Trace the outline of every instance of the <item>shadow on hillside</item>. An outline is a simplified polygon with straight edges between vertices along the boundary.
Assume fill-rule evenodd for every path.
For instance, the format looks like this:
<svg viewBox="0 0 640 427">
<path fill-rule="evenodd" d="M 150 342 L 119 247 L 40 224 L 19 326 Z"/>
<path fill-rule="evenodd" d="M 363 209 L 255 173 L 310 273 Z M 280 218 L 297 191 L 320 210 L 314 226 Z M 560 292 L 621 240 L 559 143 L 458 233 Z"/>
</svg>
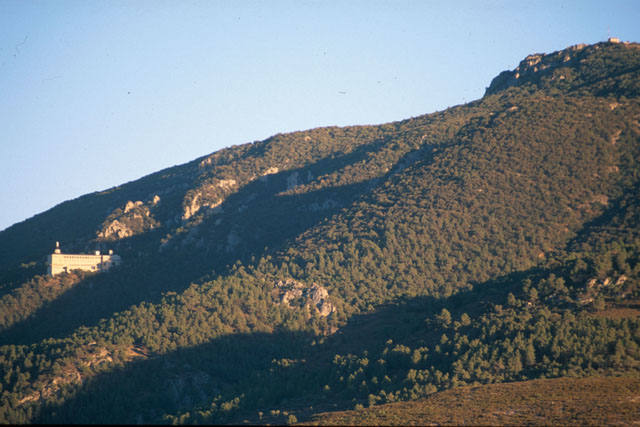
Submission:
<svg viewBox="0 0 640 427">
<path fill-rule="evenodd" d="M 269 423 L 282 424 L 287 422 L 285 411 L 302 422 L 319 412 L 352 409 L 355 403 L 365 403 L 366 393 L 358 392 L 338 380 L 341 374 L 334 362 L 335 354 L 376 355 L 391 341 L 395 344 L 423 345 L 434 347 L 444 331 L 425 323 L 425 319 L 431 319 L 446 306 L 455 320 L 464 312 L 479 315 L 491 309 L 491 303 L 503 303 L 507 295 L 527 272 L 508 275 L 497 280 L 481 284 L 477 288 L 446 299 L 426 297 L 406 298 L 377 308 L 375 312 L 353 316 L 335 335 L 323 337 L 306 332 L 277 331 L 272 333 L 233 334 L 217 338 L 205 344 L 131 362 L 124 367 L 97 376 L 84 384 L 81 390 L 66 402 L 47 406 L 34 421 L 40 423 L 156 423 L 171 421 L 161 418 L 163 414 L 182 414 L 189 411 L 194 418 L 180 421 L 212 423 Z M 198 410 L 212 410 L 207 417 L 199 417 Z"/>
<path fill-rule="evenodd" d="M 316 342 L 320 338 L 308 333 L 277 332 L 271 333 L 236 334 L 215 339 L 206 344 L 130 363 L 126 367 L 100 375 L 86 384 L 78 394 L 64 404 L 48 406 L 34 422 L 41 423 L 150 423 L 169 422 L 161 418 L 164 413 L 177 414 L 199 408 L 210 409 L 212 401 L 216 399 L 217 409 L 213 418 L 198 420 L 207 423 L 285 423 L 287 418 L 282 411 L 294 414 L 301 422 L 317 411 L 352 409 L 354 403 L 337 389 L 329 393 L 322 390 L 331 380 L 332 357 L 339 351 L 342 355 L 345 341 L 353 351 L 361 351 L 371 345 L 383 344 L 393 336 L 394 340 L 400 327 L 415 331 L 423 322 L 423 312 L 417 315 L 400 306 L 390 305 L 373 314 L 360 316 L 337 334 L 327 338 L 323 344 Z M 373 336 L 363 336 L 359 331 L 363 325 L 375 326 L 384 322 L 386 327 Z M 271 414 L 271 410 L 281 410 L 279 415 Z M 240 399 L 234 404 L 235 397 Z"/>
<path fill-rule="evenodd" d="M 190 170 L 194 166 L 193 162 L 160 171 L 131 182 L 103 191 L 91 193 L 59 204 L 52 208 L 29 219 L 14 225 L 0 232 L 0 275 L 4 269 L 22 262 L 35 261 L 43 261 L 54 247 L 56 241 L 61 241 L 68 250 L 73 251 L 86 250 L 87 239 L 95 235 L 101 224 L 114 209 L 121 207 L 129 200 L 145 200 L 163 189 L 170 188 L 182 188 L 189 185 L 194 180 Z"/>
<path fill-rule="evenodd" d="M 4 270 L 0 276 L 0 298 L 10 293 L 15 289 L 19 288 L 37 275 L 41 275 L 42 276 L 46 274 L 47 269 L 44 261 L 40 262 L 34 262 L 36 261 Z"/>
<path fill-rule="evenodd" d="M 637 183 L 630 188 L 619 198 L 609 201 L 608 206 L 601 214 L 589 221 L 583 224 L 581 228 L 573 239 L 566 245 L 567 249 L 579 251 L 580 244 L 586 242 L 594 235 L 598 235 L 607 236 L 609 240 L 616 240 L 623 241 L 632 239 L 639 233 L 630 233 L 629 230 L 640 230 L 640 217 L 635 213 L 640 212 L 640 183 Z"/>
<path fill-rule="evenodd" d="M 165 250 L 158 250 L 163 229 L 155 230 L 118 241 L 118 252 L 124 259 L 122 267 L 104 274 L 91 276 L 40 308 L 26 319 L 11 326 L 0 334 L 0 344 L 26 344 L 36 342 L 46 338 L 67 336 L 81 326 L 94 326 L 100 320 L 142 302 L 156 303 L 161 301 L 163 292 L 182 292 L 192 283 L 201 282 L 205 276 L 211 278 L 229 274 L 231 266 L 238 261 L 248 264 L 275 253 L 296 237 L 360 199 L 367 188 L 376 184 L 377 179 L 297 194 L 283 194 L 289 177 L 295 174 L 301 177 L 332 173 L 367 158 L 368 154 L 383 147 L 386 140 L 380 140 L 358 148 L 343 156 L 321 160 L 305 167 L 270 175 L 266 179 L 253 181 L 225 199 L 220 206 L 221 213 L 207 216 L 197 227 L 195 237 L 186 235 L 172 240 Z M 409 162 L 416 161 L 415 151 L 408 154 Z"/>
</svg>

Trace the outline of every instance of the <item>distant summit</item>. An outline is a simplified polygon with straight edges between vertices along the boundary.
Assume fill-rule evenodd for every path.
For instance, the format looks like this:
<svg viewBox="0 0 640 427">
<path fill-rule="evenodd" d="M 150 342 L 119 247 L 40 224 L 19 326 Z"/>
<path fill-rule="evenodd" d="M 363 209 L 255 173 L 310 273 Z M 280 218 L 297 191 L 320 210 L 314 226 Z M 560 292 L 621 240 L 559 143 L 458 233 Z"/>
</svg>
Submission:
<svg viewBox="0 0 640 427">
<path fill-rule="evenodd" d="M 494 78 L 486 91 L 485 96 L 494 94 L 512 87 L 531 85 L 541 89 L 548 89 L 554 87 L 559 89 L 574 90 L 594 84 L 604 79 L 609 79 L 621 76 L 627 73 L 637 71 L 640 66 L 640 43 L 622 42 L 617 38 L 613 37 L 606 42 L 602 42 L 592 45 L 578 44 L 565 49 L 548 54 L 534 54 L 527 56 L 513 71 L 504 71 Z M 623 90 L 624 88 L 615 85 L 612 89 Z M 637 95 L 637 81 L 635 87 L 633 95 Z"/>
</svg>

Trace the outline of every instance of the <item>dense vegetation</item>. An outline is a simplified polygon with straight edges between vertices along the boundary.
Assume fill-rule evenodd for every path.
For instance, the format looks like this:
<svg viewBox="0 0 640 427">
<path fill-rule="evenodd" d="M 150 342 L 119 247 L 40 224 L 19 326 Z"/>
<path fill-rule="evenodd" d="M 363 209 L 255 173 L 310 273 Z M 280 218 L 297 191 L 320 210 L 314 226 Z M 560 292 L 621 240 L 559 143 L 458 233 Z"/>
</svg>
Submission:
<svg viewBox="0 0 640 427">
<path fill-rule="evenodd" d="M 359 408 L 424 397 L 456 387 L 547 378 L 616 375 L 636 376 L 640 371 L 640 115 L 638 46 L 606 43 L 552 54 L 539 60 L 548 67 L 527 74 L 515 84 L 499 76 L 481 101 L 386 125 L 320 129 L 275 136 L 264 141 L 233 147 L 119 187 L 70 201 L 0 233 L 0 422 L 199 423 L 304 421 L 317 412 Z M 77 272 L 45 278 L 44 256 L 58 239 L 69 252 L 111 247 L 125 259 L 123 265 L 102 275 Z M 336 310 L 328 316 L 281 304 L 273 285 L 288 278 L 325 287 Z"/>
</svg>

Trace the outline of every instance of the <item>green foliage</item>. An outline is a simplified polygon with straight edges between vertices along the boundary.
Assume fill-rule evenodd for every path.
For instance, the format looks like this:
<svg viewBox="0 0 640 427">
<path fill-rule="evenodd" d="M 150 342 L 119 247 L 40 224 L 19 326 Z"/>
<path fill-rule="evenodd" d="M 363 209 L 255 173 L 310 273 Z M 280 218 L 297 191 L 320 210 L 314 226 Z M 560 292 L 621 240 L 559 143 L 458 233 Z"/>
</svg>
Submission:
<svg viewBox="0 0 640 427">
<path fill-rule="evenodd" d="M 111 190 L 70 201 L 0 233 L 0 421 L 8 423 L 44 422 L 51 423 L 294 423 L 323 408 L 361 410 L 391 402 L 417 399 L 454 387 L 542 378 L 636 373 L 640 367 L 640 323 L 635 312 L 640 292 L 640 158 L 637 46 L 606 45 L 581 49 L 564 65 L 522 80 L 522 84 L 493 91 L 478 102 L 386 125 L 320 129 L 275 136 L 264 141 L 232 147 Z M 57 239 L 71 252 L 109 243 L 125 259 L 122 266 L 105 274 L 73 274 L 42 278 L 42 258 Z M 275 283 L 289 278 L 326 287 L 335 311 L 323 318 L 295 298 L 288 308 L 273 291 Z M 132 232 L 128 238 L 105 237 L 105 230 L 116 220 Z"/>
</svg>

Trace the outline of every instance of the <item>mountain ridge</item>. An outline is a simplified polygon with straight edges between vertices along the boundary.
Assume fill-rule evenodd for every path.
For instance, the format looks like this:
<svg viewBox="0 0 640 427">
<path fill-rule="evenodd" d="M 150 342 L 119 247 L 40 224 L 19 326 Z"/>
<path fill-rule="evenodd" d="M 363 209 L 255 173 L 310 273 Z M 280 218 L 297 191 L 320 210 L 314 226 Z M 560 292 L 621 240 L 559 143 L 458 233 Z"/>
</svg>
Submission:
<svg viewBox="0 0 640 427">
<path fill-rule="evenodd" d="M 593 57 L 597 56 L 597 51 L 603 48 L 612 48 L 622 51 L 629 49 L 640 49 L 640 43 L 622 42 L 616 39 L 610 39 L 610 41 L 597 43 L 592 45 L 578 44 L 565 49 L 547 54 L 533 54 L 528 56 L 513 70 L 504 71 L 494 78 L 485 92 L 485 96 L 497 93 L 510 87 L 528 84 L 532 84 L 541 87 L 548 87 L 552 84 L 565 86 L 564 89 L 574 90 L 581 84 L 594 84 L 588 79 L 589 73 L 583 70 L 594 65 Z M 613 73 L 617 75 L 637 71 L 640 63 L 634 62 L 620 67 L 610 63 L 604 65 L 613 68 Z M 586 74 L 586 81 L 579 81 L 577 86 L 574 82 L 570 68 L 577 68 L 579 73 Z"/>
<path fill-rule="evenodd" d="M 292 422 L 317 412 L 422 398 L 438 391 L 468 385 L 552 377 L 634 374 L 640 369 L 640 324 L 634 315 L 640 296 L 640 196 L 640 91 L 640 51 L 635 44 L 604 43 L 525 59 L 526 68 L 558 60 L 564 65 L 523 73 L 516 85 L 509 84 L 518 69 L 497 75 L 482 99 L 435 113 L 375 126 L 328 127 L 271 136 L 266 140 L 227 148 L 105 191 L 84 195 L 0 232 L 0 366 L 4 375 L 0 420 L 7 422 L 240 422 L 244 421 Z M 51 279 L 44 277 L 44 257 L 58 239 L 67 253 L 112 248 L 123 257 L 123 265 L 104 274 L 72 273 Z M 279 284 L 294 284 L 288 295 Z M 563 62 L 565 51 L 577 55 Z M 615 319 L 610 313 L 628 313 Z"/>
</svg>

